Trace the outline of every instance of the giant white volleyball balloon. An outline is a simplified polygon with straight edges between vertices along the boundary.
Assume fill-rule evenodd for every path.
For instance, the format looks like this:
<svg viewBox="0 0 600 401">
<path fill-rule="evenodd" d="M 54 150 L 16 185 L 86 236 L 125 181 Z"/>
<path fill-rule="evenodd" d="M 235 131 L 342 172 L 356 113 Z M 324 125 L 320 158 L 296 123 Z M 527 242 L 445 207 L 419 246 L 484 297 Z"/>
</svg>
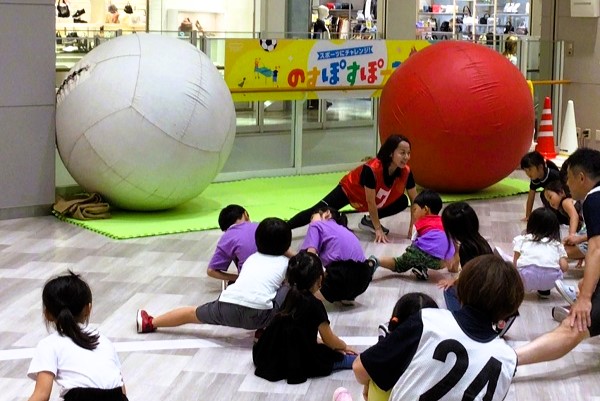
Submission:
<svg viewBox="0 0 600 401">
<path fill-rule="evenodd" d="M 185 41 L 158 35 L 138 33 L 117 38 L 100 45 L 80 60 L 73 68 L 57 94 L 56 129 L 59 154 L 68 171 L 79 185 L 89 192 L 98 192 L 114 205 L 127 209 L 144 211 L 170 208 L 192 199 L 202 192 L 220 171 L 230 154 L 235 134 L 235 111 L 230 93 L 218 71 L 207 56 Z"/>
</svg>

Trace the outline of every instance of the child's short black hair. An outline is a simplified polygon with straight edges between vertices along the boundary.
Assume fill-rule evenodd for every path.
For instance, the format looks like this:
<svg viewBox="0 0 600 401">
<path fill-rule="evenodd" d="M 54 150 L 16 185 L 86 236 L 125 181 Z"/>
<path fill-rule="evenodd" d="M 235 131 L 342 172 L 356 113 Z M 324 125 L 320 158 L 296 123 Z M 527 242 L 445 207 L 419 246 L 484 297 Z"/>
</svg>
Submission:
<svg viewBox="0 0 600 401">
<path fill-rule="evenodd" d="M 506 319 L 516 313 L 524 297 L 524 289 L 522 279 L 512 263 L 504 261 L 501 257 L 494 255 L 482 255 L 475 258 L 466 263 L 461 272 L 456 288 L 458 297 L 462 305 L 471 307 L 486 315 L 492 324 Z"/>
<path fill-rule="evenodd" d="M 533 241 L 540 241 L 544 238 L 549 238 L 560 242 L 560 224 L 555 212 L 551 209 L 547 207 L 541 207 L 534 210 L 530 215 L 527 221 L 526 233 L 533 235 Z"/>
<path fill-rule="evenodd" d="M 424 189 L 414 198 L 413 203 L 418 205 L 423 209 L 426 205 L 433 214 L 439 214 L 443 204 L 440 195 L 436 192 L 432 190 L 428 189 Z"/>
<path fill-rule="evenodd" d="M 545 160 L 541 153 L 540 153 L 536 151 L 533 151 L 528 153 L 523 156 L 520 163 L 521 169 L 529 168 L 531 167 L 544 166 L 545 164 Z"/>
<path fill-rule="evenodd" d="M 348 220 L 346 215 L 342 213 L 340 213 L 337 209 L 327 206 L 322 206 L 315 209 L 314 208 L 313 214 L 317 213 L 322 214 L 328 211 L 330 212 L 332 219 L 333 220 L 338 224 L 344 227 L 349 229 L 348 226 Z"/>
<path fill-rule="evenodd" d="M 571 195 L 568 188 L 565 183 L 564 183 L 560 180 L 552 180 L 547 183 L 544 188 L 544 191 L 548 190 L 556 193 L 560 195 L 563 194 L 567 197 L 571 197 Z"/>
<path fill-rule="evenodd" d="M 230 204 L 221 210 L 218 219 L 218 223 L 221 230 L 225 231 L 231 226 L 238 220 L 241 219 L 246 211 L 242 206 L 235 204 Z"/>
<path fill-rule="evenodd" d="M 257 247 L 257 251 L 263 254 L 277 256 L 281 256 L 290 248 L 292 235 L 290 227 L 287 222 L 275 217 L 265 218 L 258 226 L 255 235 L 255 239 Z"/>
</svg>

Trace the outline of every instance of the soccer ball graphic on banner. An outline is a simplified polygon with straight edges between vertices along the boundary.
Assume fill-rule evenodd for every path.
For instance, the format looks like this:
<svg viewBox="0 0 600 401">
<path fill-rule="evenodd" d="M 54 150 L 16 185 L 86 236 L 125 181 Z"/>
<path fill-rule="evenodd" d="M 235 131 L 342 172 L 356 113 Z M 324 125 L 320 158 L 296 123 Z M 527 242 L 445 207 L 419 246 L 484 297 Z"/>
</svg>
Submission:
<svg viewBox="0 0 600 401">
<path fill-rule="evenodd" d="M 274 51 L 277 45 L 277 40 L 273 39 L 260 39 L 260 44 L 263 49 L 264 50 L 268 52 Z"/>
<path fill-rule="evenodd" d="M 126 209 L 144 211 L 167 209 L 188 201 L 202 192 L 222 169 L 232 149 L 236 126 L 234 105 L 229 91 L 223 79 L 209 58 L 190 44 L 180 40 L 156 35 L 138 33 L 116 38 L 97 47 L 85 56 L 75 65 L 57 93 L 56 120 L 57 147 L 63 163 L 75 181 L 87 191 L 100 193 L 110 204 Z"/>
</svg>

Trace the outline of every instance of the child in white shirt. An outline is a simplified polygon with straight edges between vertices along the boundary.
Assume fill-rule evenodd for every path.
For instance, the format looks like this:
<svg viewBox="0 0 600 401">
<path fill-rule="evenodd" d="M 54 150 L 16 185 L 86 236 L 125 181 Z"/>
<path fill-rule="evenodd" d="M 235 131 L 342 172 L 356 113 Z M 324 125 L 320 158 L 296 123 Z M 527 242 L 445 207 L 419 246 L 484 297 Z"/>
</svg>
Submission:
<svg viewBox="0 0 600 401">
<path fill-rule="evenodd" d="M 525 235 L 518 235 L 513 239 L 514 263 L 520 274 L 526 291 L 537 291 L 539 297 L 544 299 L 548 298 L 556 280 L 561 280 L 568 267 L 567 255 L 565 249 L 560 240 L 560 229 L 558 220 L 555 213 L 550 208 L 538 208 L 533 211 L 529 217 Z"/>
<path fill-rule="evenodd" d="M 35 389 L 28 401 L 45 401 L 49 400 L 54 380 L 61 388 L 60 395 L 66 401 L 126 401 L 125 388 L 122 377 L 120 363 L 113 345 L 106 337 L 86 326 L 91 311 L 92 295 L 89 286 L 77 275 L 69 271 L 67 275 L 56 277 L 45 284 L 42 294 L 44 316 L 47 322 L 53 325 L 56 331 L 40 341 L 36 349 L 28 371 L 28 377 L 36 381 Z"/>
</svg>

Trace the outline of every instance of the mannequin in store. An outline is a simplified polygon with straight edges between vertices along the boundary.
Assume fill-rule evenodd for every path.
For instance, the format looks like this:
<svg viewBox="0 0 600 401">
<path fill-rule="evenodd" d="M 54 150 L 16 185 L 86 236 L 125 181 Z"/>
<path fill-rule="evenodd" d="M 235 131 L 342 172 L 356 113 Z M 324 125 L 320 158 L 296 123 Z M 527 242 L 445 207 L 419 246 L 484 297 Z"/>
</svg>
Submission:
<svg viewBox="0 0 600 401">
<path fill-rule="evenodd" d="M 317 11 L 318 15 L 317 20 L 313 24 L 312 35 L 312 39 L 330 39 L 330 34 L 325 22 L 325 20 L 329 15 L 329 10 L 325 5 L 319 6 Z"/>
<path fill-rule="evenodd" d="M 368 31 L 368 30 L 365 23 L 365 18 L 361 11 L 359 10 L 358 12 L 356 25 L 352 28 L 353 34 L 353 39 L 362 39 L 362 35 Z"/>
<path fill-rule="evenodd" d="M 506 38 L 505 43 L 505 49 L 503 53 L 503 54 L 513 65 L 518 66 L 518 60 L 516 55 L 517 51 L 518 38 L 513 35 L 511 35 Z"/>
<path fill-rule="evenodd" d="M 330 34 L 326 24 L 325 19 L 329 17 L 329 7 L 322 5 L 320 5 L 317 10 L 318 15 L 317 20 L 313 23 L 311 39 L 330 39 Z M 307 101 L 308 109 L 313 110 L 318 109 L 318 99 L 312 99 Z M 326 102 L 327 109 L 331 104 L 331 102 Z"/>
<path fill-rule="evenodd" d="M 365 0 L 365 3 L 363 9 L 363 13 L 365 17 L 366 20 L 369 21 L 376 20 L 377 16 L 377 0 Z"/>
</svg>

